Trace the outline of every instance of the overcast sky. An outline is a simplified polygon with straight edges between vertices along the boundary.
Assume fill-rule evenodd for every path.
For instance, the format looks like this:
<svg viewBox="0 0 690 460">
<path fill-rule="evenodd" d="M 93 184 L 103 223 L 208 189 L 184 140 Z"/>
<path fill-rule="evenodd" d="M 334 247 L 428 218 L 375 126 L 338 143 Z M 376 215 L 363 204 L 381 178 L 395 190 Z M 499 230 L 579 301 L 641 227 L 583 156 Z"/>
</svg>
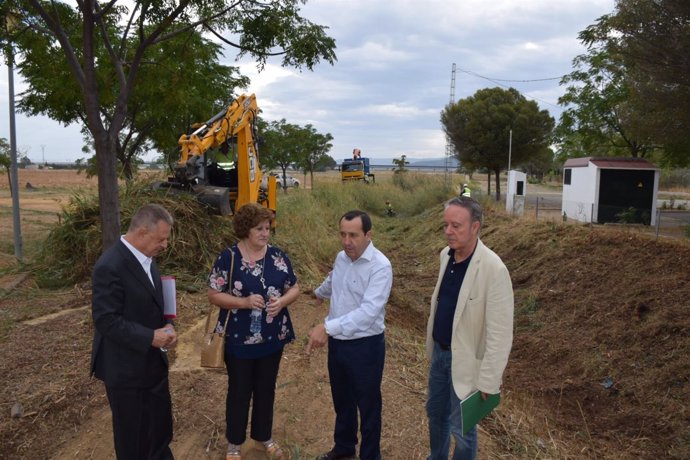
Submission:
<svg viewBox="0 0 690 460">
<path fill-rule="evenodd" d="M 360 148 L 363 156 L 382 159 L 396 158 L 403 154 L 412 159 L 439 158 L 445 156 L 446 142 L 440 123 L 440 113 L 450 100 L 452 65 L 456 63 L 455 100 L 466 98 L 483 88 L 513 87 L 558 119 L 561 110 L 557 103 L 564 90 L 557 80 L 525 82 L 559 77 L 570 72 L 573 58 L 585 51 L 577 39 L 578 33 L 603 15 L 613 12 L 614 0 L 312 0 L 302 8 L 302 15 L 315 23 L 330 27 L 327 33 L 336 40 L 336 65 L 320 64 L 312 72 L 281 68 L 276 57 L 259 75 L 253 62 L 236 62 L 233 49 L 226 52 L 227 65 L 240 65 L 241 71 L 253 80 L 249 92 L 255 92 L 263 118 L 270 121 L 284 118 L 289 123 L 301 125 L 312 124 L 318 132 L 331 134 L 334 138 L 330 155 L 337 160 L 350 156 L 353 148 Z M 54 162 L 73 161 L 81 157 L 82 141 L 78 126 L 63 126 L 44 117 L 27 117 L 17 114 L 17 146 L 35 162 Z M 8 73 L 4 61 L 0 71 L 0 136 L 9 140 Z M 15 72 L 15 94 L 20 93 L 26 86 Z"/>
</svg>

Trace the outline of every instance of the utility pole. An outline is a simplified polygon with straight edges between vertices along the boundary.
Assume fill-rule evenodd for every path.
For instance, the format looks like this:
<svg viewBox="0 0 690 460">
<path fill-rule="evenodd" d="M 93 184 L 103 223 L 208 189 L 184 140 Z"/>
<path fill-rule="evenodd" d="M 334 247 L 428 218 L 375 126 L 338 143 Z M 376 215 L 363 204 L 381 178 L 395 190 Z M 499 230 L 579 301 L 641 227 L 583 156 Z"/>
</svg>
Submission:
<svg viewBox="0 0 690 460">
<path fill-rule="evenodd" d="M 451 158 L 453 157 L 454 151 L 450 137 L 446 134 L 446 147 L 445 164 L 445 168 L 444 181 L 446 188 L 450 188 L 450 182 L 451 175 L 449 171 L 451 163 Z M 456 65 L 455 63 L 452 63 L 452 69 L 450 91 L 450 100 L 449 104 L 455 104 L 455 87 Z"/>
<path fill-rule="evenodd" d="M 512 129 L 510 129 L 509 134 L 509 150 L 508 167 L 508 171 L 512 170 L 511 169 L 511 165 L 512 147 Z"/>
<path fill-rule="evenodd" d="M 22 246 L 21 225 L 19 203 L 17 160 L 15 116 L 14 91 L 13 64 L 14 58 L 12 42 L 9 42 L 6 48 L 8 75 L 9 103 L 10 137 L 10 150 L 11 168 L 10 173 L 13 216 L 14 244 L 15 257 L 20 263 L 23 257 L 22 252 Z M 14 29 L 15 23 L 15 19 L 11 12 L 4 19 L 7 35 Z"/>
</svg>

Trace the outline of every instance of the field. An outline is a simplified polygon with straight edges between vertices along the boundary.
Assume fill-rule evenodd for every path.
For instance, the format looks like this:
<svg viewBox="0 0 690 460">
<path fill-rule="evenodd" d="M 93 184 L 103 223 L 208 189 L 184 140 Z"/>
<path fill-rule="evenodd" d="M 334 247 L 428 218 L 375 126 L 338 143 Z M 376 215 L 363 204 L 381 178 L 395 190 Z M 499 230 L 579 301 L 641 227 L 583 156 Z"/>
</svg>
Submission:
<svg viewBox="0 0 690 460">
<path fill-rule="evenodd" d="M 638 230 L 573 225 L 555 221 L 513 220 L 489 205 L 482 239 L 502 257 L 511 272 L 516 294 L 516 337 L 504 381 L 503 403 L 480 427 L 480 459 L 519 458 L 596 458 L 619 459 L 690 458 L 690 321 L 687 308 L 690 295 L 690 247 L 686 240 L 656 241 Z M 424 405 L 428 364 L 422 353 L 429 298 L 437 275 L 438 252 L 444 245 L 440 229 L 440 201 L 424 205 L 428 192 L 419 189 L 407 195 L 390 184 L 390 175 L 377 175 L 376 186 L 341 186 L 333 175 L 317 176 L 314 187 L 280 193 L 279 228 L 273 242 L 287 250 L 296 266 L 304 295 L 290 308 L 299 339 L 286 350 L 279 377 L 274 437 L 290 449 L 291 458 L 309 459 L 331 447 L 333 416 L 324 349 L 308 357 L 303 352 L 307 330 L 326 315 L 305 295 L 325 275 L 338 245 L 334 218 L 355 205 L 369 210 L 374 218 L 374 243 L 388 255 L 394 266 L 394 286 L 387 312 L 387 353 L 383 388 L 384 400 L 383 457 L 387 459 L 425 459 L 429 449 Z M 32 268 L 44 240 L 72 193 L 93 194 L 96 182 L 72 171 L 20 171 L 20 195 L 25 264 L 16 263 L 13 256 L 11 202 L 5 177 L 0 183 L 0 458 L 21 459 L 113 458 L 110 415 L 102 384 L 87 375 L 92 333 L 88 279 L 60 290 L 39 288 Z M 175 420 L 174 452 L 178 459 L 224 458 L 224 396 L 227 382 L 224 373 L 198 369 L 198 340 L 207 305 L 202 291 L 206 265 L 199 264 L 197 279 L 185 279 L 178 299 L 180 344 L 172 353 L 171 383 Z M 390 195 L 398 216 L 385 218 L 383 200 Z M 249 443 L 245 447 L 249 460 L 266 458 Z M 413 176 L 431 190 L 433 178 Z M 21 416 L 11 418 L 13 408 Z"/>
</svg>

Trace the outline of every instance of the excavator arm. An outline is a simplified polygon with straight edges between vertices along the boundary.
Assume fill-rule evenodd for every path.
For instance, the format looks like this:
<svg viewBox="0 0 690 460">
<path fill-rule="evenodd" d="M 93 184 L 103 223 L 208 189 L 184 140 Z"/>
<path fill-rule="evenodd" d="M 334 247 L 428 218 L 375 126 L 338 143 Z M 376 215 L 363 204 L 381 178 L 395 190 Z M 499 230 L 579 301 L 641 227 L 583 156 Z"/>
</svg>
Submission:
<svg viewBox="0 0 690 460">
<path fill-rule="evenodd" d="M 260 168 L 255 124 L 258 111 L 255 94 L 238 96 L 227 108 L 200 125 L 195 125 L 192 134 L 184 134 L 179 138 L 180 154 L 174 177 L 169 178 L 169 182 L 178 188 L 187 188 L 197 195 L 198 199 L 222 215 L 231 214 L 248 202 L 256 202 L 276 212 L 276 198 L 277 186 L 275 178 L 269 177 L 266 189 L 261 188 L 262 173 Z"/>
</svg>

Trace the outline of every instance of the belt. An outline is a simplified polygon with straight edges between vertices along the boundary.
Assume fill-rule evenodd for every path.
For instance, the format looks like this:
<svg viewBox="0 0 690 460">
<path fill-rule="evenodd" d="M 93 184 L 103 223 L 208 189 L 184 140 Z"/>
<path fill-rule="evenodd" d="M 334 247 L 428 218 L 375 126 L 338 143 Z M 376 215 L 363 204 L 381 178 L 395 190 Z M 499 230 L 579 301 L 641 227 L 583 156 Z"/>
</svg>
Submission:
<svg viewBox="0 0 690 460">
<path fill-rule="evenodd" d="M 441 342 L 436 342 L 442 350 L 446 351 L 450 351 L 450 345 L 439 343 Z"/>
</svg>

